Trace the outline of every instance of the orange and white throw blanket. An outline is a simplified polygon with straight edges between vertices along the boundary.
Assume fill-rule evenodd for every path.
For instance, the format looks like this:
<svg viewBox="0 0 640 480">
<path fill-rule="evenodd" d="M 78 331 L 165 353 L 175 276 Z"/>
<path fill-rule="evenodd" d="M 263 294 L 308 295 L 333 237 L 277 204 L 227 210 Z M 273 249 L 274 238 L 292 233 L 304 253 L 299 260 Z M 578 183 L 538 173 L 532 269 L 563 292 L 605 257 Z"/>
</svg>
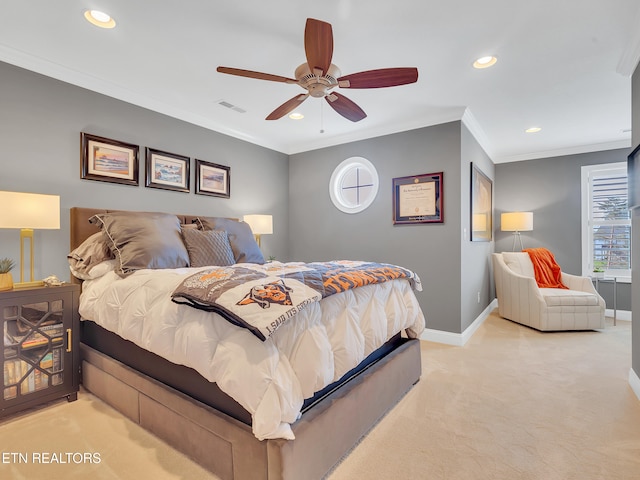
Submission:
<svg viewBox="0 0 640 480">
<path fill-rule="evenodd" d="M 263 264 L 237 264 L 226 267 L 210 267 L 186 278 L 173 292 L 172 299 L 175 303 L 188 305 L 202 310 L 217 312 L 233 324 L 246 328 L 263 341 L 285 322 L 295 316 L 301 309 L 330 295 L 355 288 L 402 278 L 408 279 L 414 290 L 421 291 L 420 279 L 414 272 L 394 265 L 359 261 L 333 261 L 308 263 L 296 262 L 284 263 L 278 262 Z"/>
</svg>

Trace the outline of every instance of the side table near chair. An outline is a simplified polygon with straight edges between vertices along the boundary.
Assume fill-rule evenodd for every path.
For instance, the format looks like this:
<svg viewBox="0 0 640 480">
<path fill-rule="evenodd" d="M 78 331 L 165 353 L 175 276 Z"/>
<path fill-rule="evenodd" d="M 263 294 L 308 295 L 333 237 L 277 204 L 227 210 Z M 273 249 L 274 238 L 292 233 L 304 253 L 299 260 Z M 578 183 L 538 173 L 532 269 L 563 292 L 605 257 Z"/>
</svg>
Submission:
<svg viewBox="0 0 640 480">
<path fill-rule="evenodd" d="M 599 286 L 600 288 L 600 283 L 613 283 L 613 325 L 616 326 L 617 316 L 617 277 L 604 277 L 593 276 L 592 278 L 595 282 L 595 286 L 596 290 L 600 293 Z"/>
</svg>

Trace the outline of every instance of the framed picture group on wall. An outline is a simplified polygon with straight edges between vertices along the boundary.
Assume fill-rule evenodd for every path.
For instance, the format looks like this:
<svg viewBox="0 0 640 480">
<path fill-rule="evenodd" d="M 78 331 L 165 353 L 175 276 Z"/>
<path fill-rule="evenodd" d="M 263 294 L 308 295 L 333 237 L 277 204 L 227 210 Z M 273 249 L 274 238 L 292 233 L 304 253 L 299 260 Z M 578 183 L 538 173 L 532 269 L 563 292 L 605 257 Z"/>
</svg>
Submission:
<svg viewBox="0 0 640 480">
<path fill-rule="evenodd" d="M 81 179 L 136 186 L 139 186 L 139 146 L 116 140 L 81 132 Z M 191 157 L 145 147 L 145 187 L 188 193 L 191 191 L 190 183 L 191 173 Z M 230 167 L 196 159 L 196 194 L 230 198 Z"/>
</svg>

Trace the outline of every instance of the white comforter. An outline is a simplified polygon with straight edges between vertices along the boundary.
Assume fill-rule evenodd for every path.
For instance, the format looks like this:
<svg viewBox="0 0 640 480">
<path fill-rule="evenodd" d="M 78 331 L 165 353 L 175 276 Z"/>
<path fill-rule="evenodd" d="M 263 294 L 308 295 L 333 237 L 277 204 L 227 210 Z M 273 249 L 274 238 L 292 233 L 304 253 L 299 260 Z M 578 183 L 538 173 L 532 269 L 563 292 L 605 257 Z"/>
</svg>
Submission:
<svg viewBox="0 0 640 480">
<path fill-rule="evenodd" d="M 283 325 L 263 343 L 248 330 L 233 325 L 216 314 L 173 303 L 170 295 L 183 279 L 201 269 L 184 268 L 172 270 L 141 270 L 124 279 L 111 271 L 96 279 L 85 281 L 80 301 L 80 314 L 83 319 L 91 320 L 122 337 L 175 363 L 191 367 L 232 397 L 252 415 L 253 434 L 259 439 L 276 438 L 294 439 L 290 425 L 299 418 L 304 399 L 337 380 L 395 334 L 404 329 L 409 337 L 418 337 L 424 328 L 424 317 L 409 282 L 404 279 L 366 286 L 334 295 L 307 307 Z"/>
</svg>

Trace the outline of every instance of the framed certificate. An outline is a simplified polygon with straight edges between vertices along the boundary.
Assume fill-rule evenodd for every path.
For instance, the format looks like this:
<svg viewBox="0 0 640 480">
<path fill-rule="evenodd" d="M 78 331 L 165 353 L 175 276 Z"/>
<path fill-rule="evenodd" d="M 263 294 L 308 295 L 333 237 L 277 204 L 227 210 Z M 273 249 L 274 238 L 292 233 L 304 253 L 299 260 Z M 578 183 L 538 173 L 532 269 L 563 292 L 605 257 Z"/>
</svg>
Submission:
<svg viewBox="0 0 640 480">
<path fill-rule="evenodd" d="M 443 172 L 393 178 L 393 224 L 402 224 L 443 223 Z"/>
</svg>

